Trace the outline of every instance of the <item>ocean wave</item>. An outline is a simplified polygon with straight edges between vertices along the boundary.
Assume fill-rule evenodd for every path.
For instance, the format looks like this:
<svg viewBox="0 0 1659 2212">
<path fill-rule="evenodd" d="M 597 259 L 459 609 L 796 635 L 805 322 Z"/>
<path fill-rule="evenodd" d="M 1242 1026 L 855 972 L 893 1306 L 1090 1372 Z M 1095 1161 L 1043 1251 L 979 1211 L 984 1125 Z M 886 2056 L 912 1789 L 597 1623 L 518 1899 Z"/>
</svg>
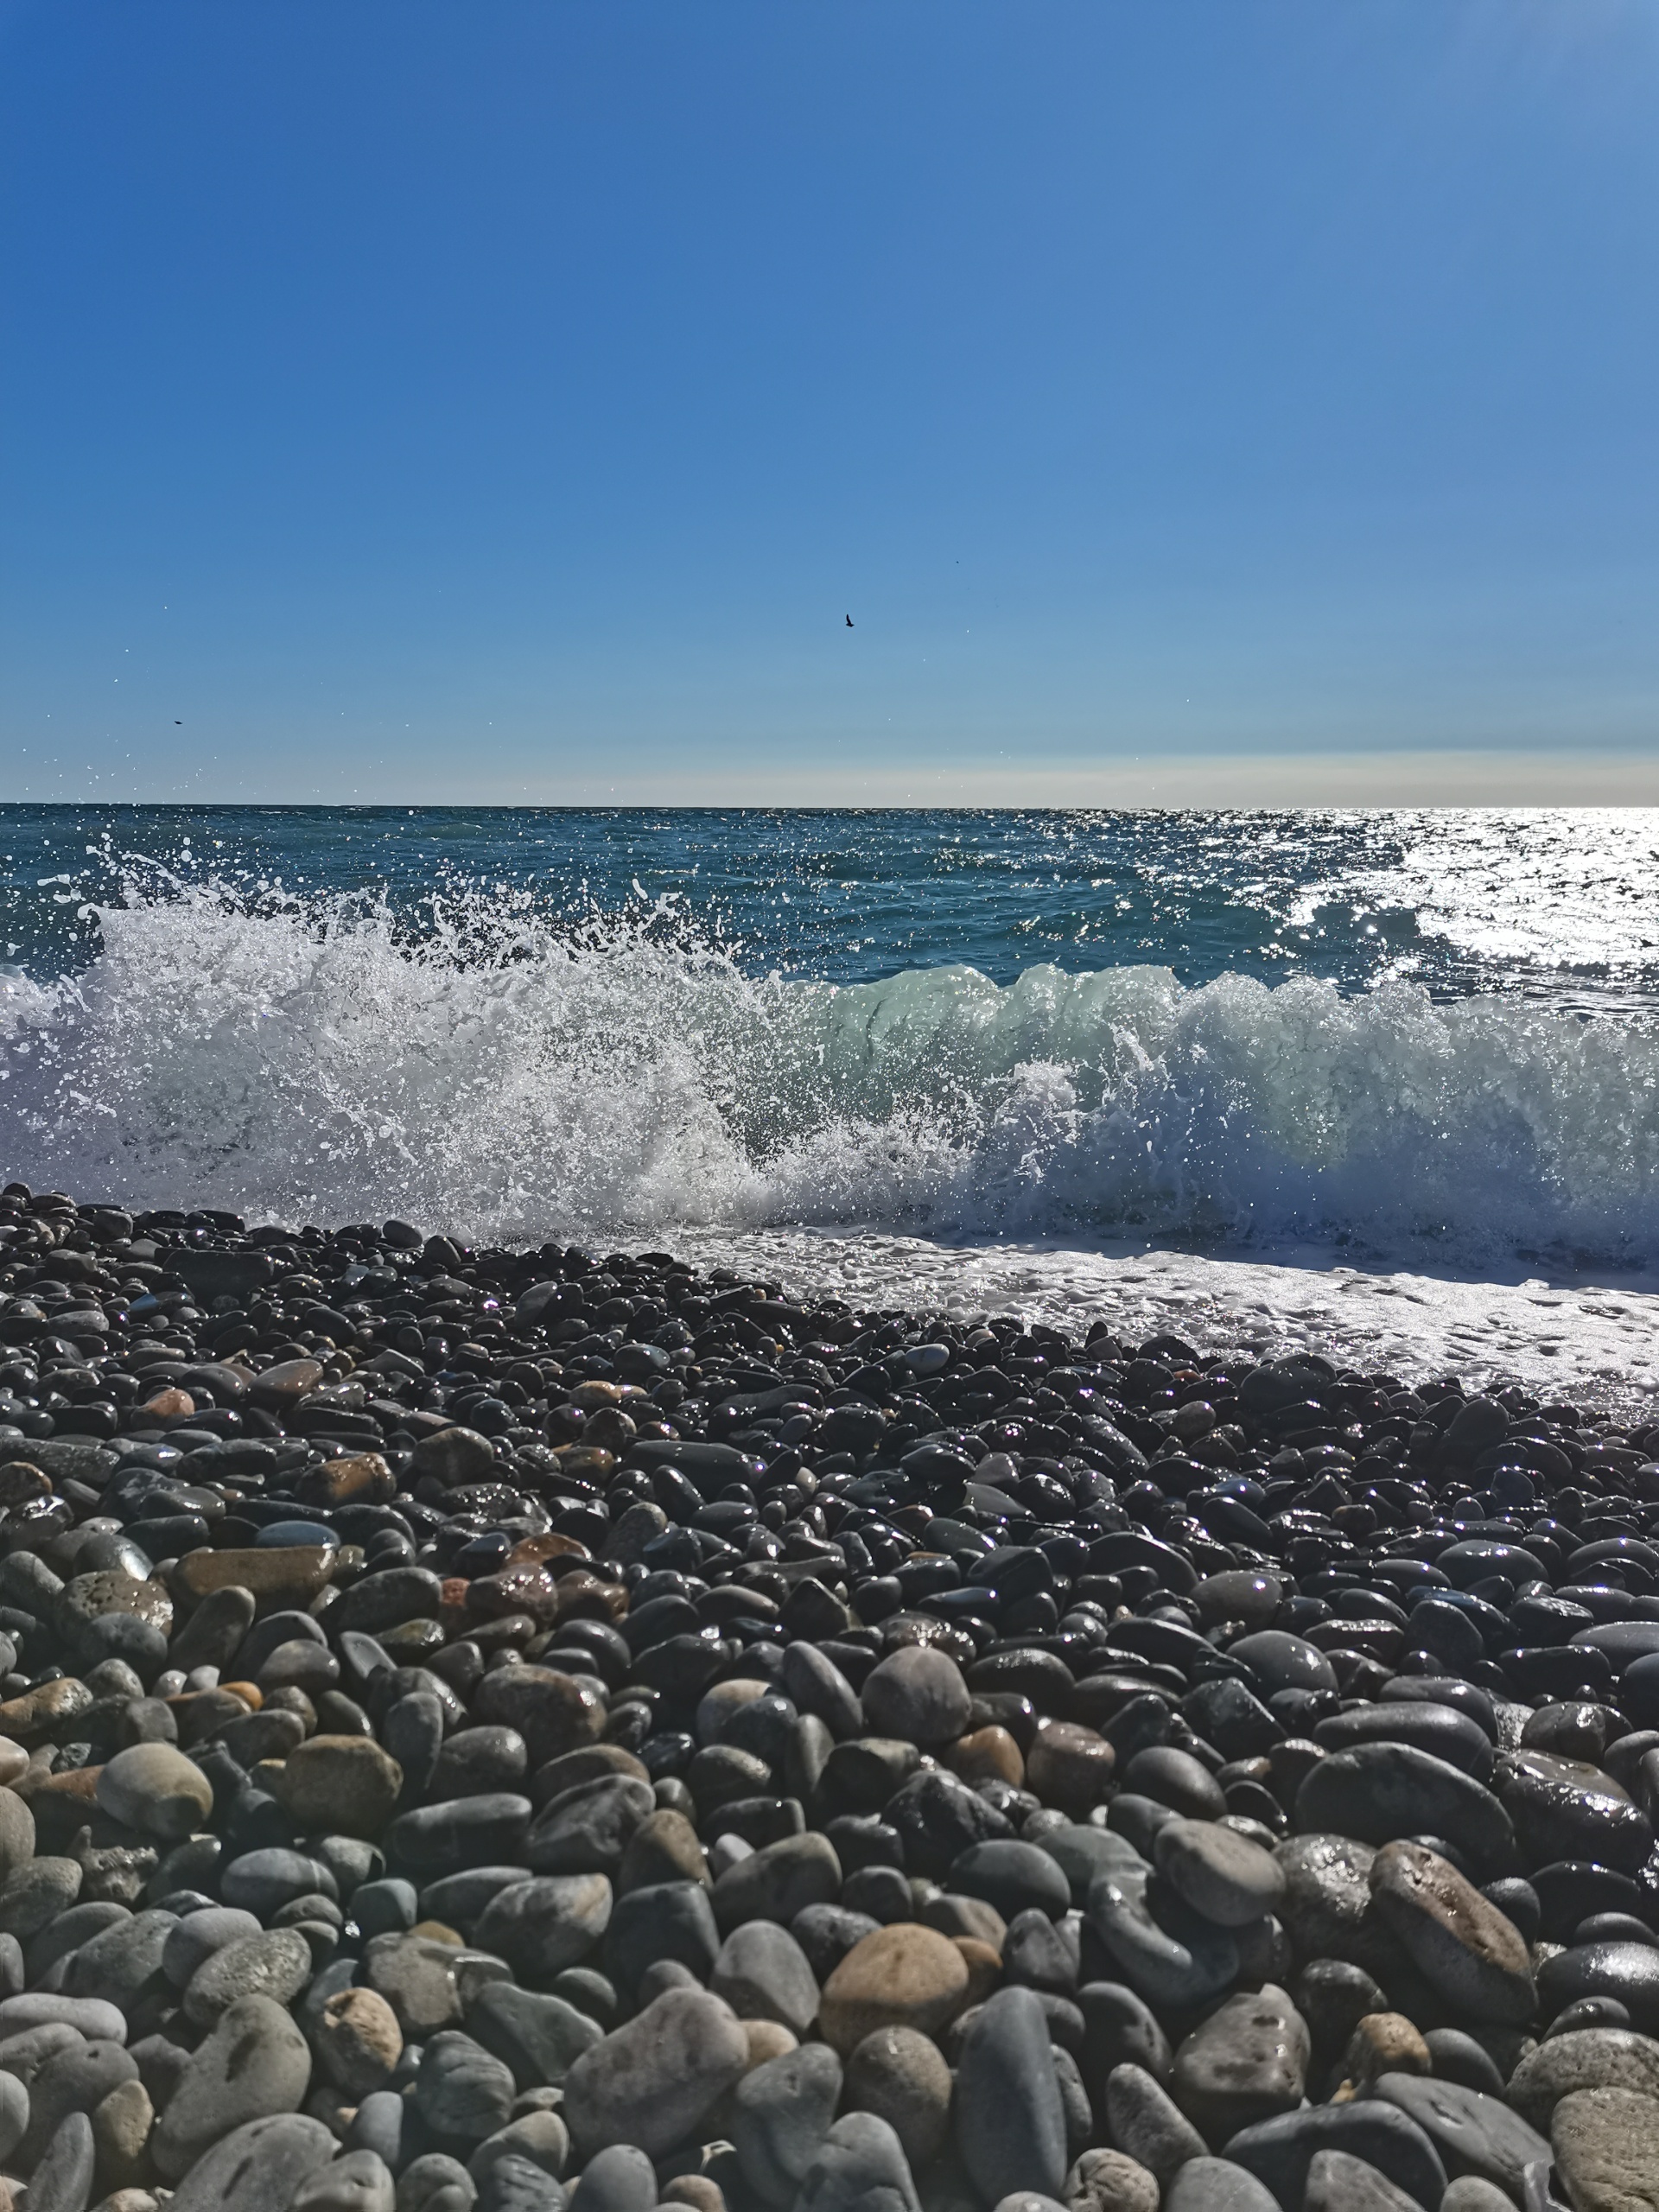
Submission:
<svg viewBox="0 0 1659 2212">
<path fill-rule="evenodd" d="M 1187 989 L 1166 968 L 1124 965 L 1079 975 L 1036 965 L 1004 987 L 960 964 L 847 986 L 746 973 L 740 953 L 680 927 L 665 906 L 561 923 L 512 895 L 475 890 L 433 905 L 420 932 L 371 900 L 257 899 L 196 883 L 99 908 L 97 957 L 67 981 L 0 976 L 0 1163 L 8 1173 L 110 1199 L 230 1206 L 251 1217 L 336 1222 L 397 1214 L 483 1237 L 668 1238 L 674 1230 L 833 1224 L 947 1238 L 1149 1236 L 1220 1252 L 1323 1243 L 1348 1255 L 1484 1264 L 1522 1255 L 1639 1267 L 1659 1250 L 1659 1039 L 1649 1026 L 1581 1020 L 1508 997 L 1440 1002 L 1405 979 L 1353 996 L 1307 977 L 1274 987 L 1232 975 Z"/>
</svg>

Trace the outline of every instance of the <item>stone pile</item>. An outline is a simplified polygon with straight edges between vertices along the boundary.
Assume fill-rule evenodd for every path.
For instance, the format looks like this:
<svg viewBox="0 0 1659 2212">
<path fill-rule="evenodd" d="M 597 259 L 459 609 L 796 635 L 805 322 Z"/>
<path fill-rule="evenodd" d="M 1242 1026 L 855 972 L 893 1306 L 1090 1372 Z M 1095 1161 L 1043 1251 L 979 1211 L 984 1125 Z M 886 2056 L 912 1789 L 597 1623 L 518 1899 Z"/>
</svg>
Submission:
<svg viewBox="0 0 1659 2212">
<path fill-rule="evenodd" d="M 10 1185 L 0 1196 L 0 2176 L 29 2212 L 1508 2212 L 1659 2209 L 1659 1429 L 1627 1431 L 1573 1406 L 1185 1344 L 812 1304 L 664 1255 L 474 1250 L 403 1224 L 254 1231 L 220 1212 L 130 1214 Z"/>
</svg>

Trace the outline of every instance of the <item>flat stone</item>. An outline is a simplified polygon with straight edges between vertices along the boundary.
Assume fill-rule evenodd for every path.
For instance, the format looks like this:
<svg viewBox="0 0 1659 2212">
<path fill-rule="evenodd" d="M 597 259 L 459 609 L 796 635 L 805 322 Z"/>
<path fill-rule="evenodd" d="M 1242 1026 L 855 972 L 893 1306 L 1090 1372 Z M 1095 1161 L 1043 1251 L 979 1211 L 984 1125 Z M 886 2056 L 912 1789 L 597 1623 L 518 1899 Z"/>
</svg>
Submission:
<svg viewBox="0 0 1659 2212">
<path fill-rule="evenodd" d="M 1177 1817 L 1160 1827 L 1154 1844 L 1154 1863 L 1172 1885 L 1205 1919 L 1224 1927 L 1243 1927 L 1277 1910 L 1287 1887 L 1284 1871 L 1270 1853 L 1239 1833 L 1212 1822 Z"/>
<path fill-rule="evenodd" d="M 1371 2164 L 1425 2208 L 1438 2207 L 1447 2181 L 1436 2146 L 1419 2126 L 1389 2101 L 1376 2099 L 1338 2105 L 1315 2106 L 1255 2124 L 1231 2139 L 1225 2147 L 1225 2158 L 1252 2171 L 1284 2207 L 1300 2204 L 1312 2158 L 1321 2150 L 1341 2150 Z"/>
<path fill-rule="evenodd" d="M 389 1831 L 390 1847 L 408 1870 L 429 1878 L 477 1866 L 520 1861 L 532 1809 L 528 1799 L 512 1793 L 493 1793 L 420 1807 L 399 1815 Z"/>
<path fill-rule="evenodd" d="M 304 2037 L 286 2011 L 270 1998 L 255 1994 L 236 2000 L 192 2054 L 165 2108 L 151 2144 L 157 2171 L 170 2183 L 181 2180 L 207 2150 L 247 2121 L 297 2110 L 311 2079 L 311 2055 Z"/>
<path fill-rule="evenodd" d="M 220 1894 L 226 1903 L 251 1910 L 264 1922 L 284 1905 L 304 1895 L 317 1894 L 337 1898 L 337 1885 L 331 1870 L 321 1860 L 300 1851 L 274 1846 L 238 1854 L 224 1866 L 219 1877 Z"/>
<path fill-rule="evenodd" d="M 611 2143 L 632 2141 L 654 2158 L 683 2140 L 719 2097 L 734 2086 L 748 2067 L 748 2043 L 736 2016 L 721 2000 L 700 1990 L 671 1989 L 577 2059 L 566 2077 L 564 2112 L 575 2146 L 583 2158 Z"/>
<path fill-rule="evenodd" d="M 486 1908 L 474 1931 L 479 1947 L 511 1961 L 518 1970 L 537 1980 L 548 1980 L 565 1967 L 581 1963 L 603 1936 L 612 1917 L 612 1885 L 602 1873 L 529 1878 L 499 1892 Z"/>
<path fill-rule="evenodd" d="M 809 2044 L 752 2069 L 737 2084 L 732 2101 L 731 2139 L 745 2178 L 760 2196 L 770 2204 L 785 2205 L 794 2200 L 835 2119 L 843 2081 L 841 2062 L 827 2044 Z"/>
<path fill-rule="evenodd" d="M 913 1922 L 883 1927 L 855 1945 L 832 1973 L 823 1991 L 819 2012 L 820 2033 L 843 2058 L 868 2035 L 886 2025 L 905 2025 L 931 2035 L 946 2024 L 962 2009 L 968 1993 L 968 1967 L 956 1944 L 936 1931 Z"/>
<path fill-rule="evenodd" d="M 1309 2166 L 1302 2212 L 1429 2212 L 1375 2167 L 1344 2152 L 1331 2150 L 1318 2152 Z"/>
<path fill-rule="evenodd" d="M 1051 2196 L 1058 2195 L 1068 2164 L 1064 2109 L 1052 2054 L 1046 2013 L 1034 1993 L 1014 1986 L 996 1993 L 980 2010 L 963 2041 L 957 2068 L 954 2126 L 957 2154 L 982 2196 L 995 2200 L 1018 2190 L 1037 2190 Z"/>
<path fill-rule="evenodd" d="M 97 1785 L 97 1803 L 114 1819 L 145 1834 L 168 1840 L 181 1838 L 205 1826 L 213 1808 L 213 1786 L 199 1767 L 175 1747 L 158 1741 L 137 1745 L 116 1752 L 99 1770 Z"/>
<path fill-rule="evenodd" d="M 1509 2101 L 1535 2128 L 1548 2128 L 1557 2101 L 1580 2089 L 1616 2088 L 1659 2100 L 1659 2041 L 1623 2029 L 1600 2028 L 1564 2032 L 1544 2040 L 1521 2058 L 1505 2091 Z"/>
<path fill-rule="evenodd" d="M 1441 1857 L 1410 1842 L 1393 1842 L 1378 1850 L 1369 1878 L 1377 1913 L 1401 1942 L 1425 1979 L 1461 2017 L 1518 2025 L 1531 2018 L 1537 1999 L 1526 1942 L 1510 1921 Z"/>
<path fill-rule="evenodd" d="M 1294 2108 L 1301 2100 L 1310 2051 L 1307 2027 L 1284 1990 L 1268 1982 L 1255 1993 L 1238 1993 L 1224 2003 L 1182 2042 L 1176 2052 L 1171 2080 L 1173 2097 L 1213 2146 L 1224 2142 L 1243 2127 Z"/>
<path fill-rule="evenodd" d="M 1549 2144 L 1503 2101 L 1459 2084 L 1392 2072 L 1378 2077 L 1373 2094 L 1397 2106 L 1427 2134 L 1450 2171 L 1475 2173 L 1502 2186 L 1519 2200 L 1527 2164 L 1549 2159 Z"/>
<path fill-rule="evenodd" d="M 13 1996 L 0 2001 L 0 2039 L 49 2024 L 65 2024 L 90 2039 L 106 2039 L 124 2044 L 128 2029 L 125 2018 L 118 2005 L 88 1998 L 79 1998 L 38 1990 Z"/>
<path fill-rule="evenodd" d="M 1655 2212 L 1659 2206 L 1659 2101 L 1622 2088 L 1577 2089 L 1562 2098 L 1555 2108 L 1551 2128 L 1554 2156 L 1574 2212 Z"/>
</svg>

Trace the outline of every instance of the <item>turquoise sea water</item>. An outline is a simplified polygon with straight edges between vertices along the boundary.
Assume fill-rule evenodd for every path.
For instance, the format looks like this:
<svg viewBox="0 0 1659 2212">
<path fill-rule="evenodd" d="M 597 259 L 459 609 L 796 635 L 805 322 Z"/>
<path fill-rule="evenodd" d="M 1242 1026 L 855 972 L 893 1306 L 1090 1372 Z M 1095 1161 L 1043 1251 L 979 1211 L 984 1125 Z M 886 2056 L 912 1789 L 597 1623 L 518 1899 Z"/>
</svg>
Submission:
<svg viewBox="0 0 1659 2212">
<path fill-rule="evenodd" d="M 956 1239 L 1160 1240 L 1221 1255 L 1304 1249 L 1513 1274 L 1517 1260 L 1646 1269 L 1659 1255 L 1659 817 L 1643 811 L 1182 814 L 740 812 L 9 807 L 0 810 L 0 1156 L 5 1173 L 109 1196 L 344 1220 L 399 1211 L 483 1233 L 628 1235 L 829 1226 Z"/>
</svg>

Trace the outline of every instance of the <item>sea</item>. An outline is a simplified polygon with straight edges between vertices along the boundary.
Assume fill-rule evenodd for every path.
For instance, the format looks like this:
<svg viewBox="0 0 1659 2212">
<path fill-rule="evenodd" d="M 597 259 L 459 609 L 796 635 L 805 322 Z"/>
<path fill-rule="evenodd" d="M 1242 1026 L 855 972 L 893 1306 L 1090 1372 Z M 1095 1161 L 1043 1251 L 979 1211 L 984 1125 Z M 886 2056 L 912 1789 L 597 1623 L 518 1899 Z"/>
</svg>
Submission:
<svg viewBox="0 0 1659 2212">
<path fill-rule="evenodd" d="M 961 1313 L 1014 1310 L 1067 1327 L 1102 1313 L 1131 1337 L 1172 1331 L 1207 1349 L 1312 1347 L 1365 1368 L 1508 1381 L 1621 1412 L 1648 1407 L 1659 1383 L 1659 811 L 1631 809 L 1209 812 L 362 809 L 0 806 L 0 1175 L 105 1202 L 230 1208 L 253 1220 L 328 1224 L 398 1217 L 472 1240 L 664 1249 L 869 1305 Z"/>
</svg>

